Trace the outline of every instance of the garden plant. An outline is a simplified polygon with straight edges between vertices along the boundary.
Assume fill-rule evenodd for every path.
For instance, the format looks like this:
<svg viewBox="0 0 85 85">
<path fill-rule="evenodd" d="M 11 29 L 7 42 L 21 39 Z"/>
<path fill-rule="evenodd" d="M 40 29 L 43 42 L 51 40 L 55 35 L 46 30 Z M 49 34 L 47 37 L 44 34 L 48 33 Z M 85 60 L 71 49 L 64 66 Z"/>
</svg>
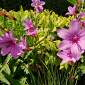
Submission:
<svg viewBox="0 0 85 85">
<path fill-rule="evenodd" d="M 85 73 L 85 52 L 84 54 L 85 48 L 85 12 L 84 5 L 85 0 L 66 0 L 69 1 L 72 5 L 73 3 L 73 7 L 69 6 L 68 11 L 65 15 L 67 17 L 59 16 L 54 12 L 43 8 L 43 5 L 45 5 L 45 1 L 35 0 L 31 0 L 32 2 L 30 5 L 35 8 L 33 9 L 35 10 L 26 10 L 24 11 L 22 6 L 21 6 L 19 11 L 16 12 L 12 10 L 8 12 L 4 9 L 0 9 L 0 51 L 1 49 L 0 58 L 0 83 L 3 85 L 81 85 L 77 83 Z M 85 83 L 81 84 L 85 85 Z"/>
</svg>

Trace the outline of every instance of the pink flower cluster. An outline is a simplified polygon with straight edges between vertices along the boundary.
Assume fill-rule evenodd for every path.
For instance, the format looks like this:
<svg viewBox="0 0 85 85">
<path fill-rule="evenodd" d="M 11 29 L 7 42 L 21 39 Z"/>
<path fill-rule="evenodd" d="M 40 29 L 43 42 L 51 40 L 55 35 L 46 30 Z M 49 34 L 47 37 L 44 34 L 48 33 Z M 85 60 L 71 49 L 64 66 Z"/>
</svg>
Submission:
<svg viewBox="0 0 85 85">
<path fill-rule="evenodd" d="M 17 44 L 18 39 L 14 37 L 13 36 L 13 30 L 12 30 L 8 33 L 4 31 L 4 36 L 1 36 L 0 34 L 0 47 L 2 47 L 1 54 L 4 56 L 8 54 L 10 52 L 13 58 L 17 59 L 19 56 L 27 51 L 33 50 L 27 46 L 26 43 L 26 36 L 24 41 L 23 37 L 22 39 L 22 35 L 20 38 L 21 42 Z M 29 30 L 25 33 L 28 33 L 26 35 L 32 36 L 35 37 L 36 33 L 40 31 L 39 30 L 37 31 L 38 28 L 35 29 L 31 19 L 30 18 L 30 22 L 27 18 L 25 21 L 27 22 L 22 24 L 24 26 L 25 26 L 24 30 Z"/>
<path fill-rule="evenodd" d="M 64 52 L 58 52 L 57 55 L 61 58 L 63 59 L 62 64 L 63 64 L 68 61 L 70 62 L 74 62 L 74 63 L 80 59 L 82 53 L 84 53 L 85 47 L 85 28 L 81 29 L 80 25 L 80 21 L 79 23 L 78 19 L 73 19 L 70 24 L 69 30 L 64 28 L 62 28 L 58 30 L 57 31 L 58 36 L 59 36 L 63 39 L 64 39 L 60 44 L 58 48 Z"/>
<path fill-rule="evenodd" d="M 83 12 L 81 12 L 77 15 L 79 16 L 75 18 L 77 19 L 73 19 L 70 24 L 69 30 L 64 28 L 58 29 L 57 32 L 58 36 L 59 36 L 63 39 L 64 39 L 59 45 L 58 49 L 62 50 L 62 52 L 58 52 L 57 55 L 58 56 L 63 59 L 62 64 L 66 63 L 67 61 L 71 62 L 75 62 L 74 63 L 79 60 L 81 56 L 84 52 L 85 48 L 85 22 L 82 17 L 85 16 L 85 13 Z M 76 7 L 76 3 L 73 8 L 70 6 L 68 8 L 69 12 L 66 13 L 66 15 L 72 15 L 76 16 L 76 12 L 77 8 Z"/>
<path fill-rule="evenodd" d="M 13 31 L 12 29 L 9 33 L 5 32 L 4 31 L 4 36 L 1 36 L 0 34 L 0 47 L 2 47 L 1 52 L 2 55 L 4 56 L 8 54 L 10 52 L 13 58 L 17 59 L 19 56 L 27 51 L 33 50 L 31 49 L 28 47 L 27 47 L 26 43 L 26 39 L 24 40 L 21 36 L 20 40 L 21 38 L 21 43 L 17 44 L 16 42 L 19 40 L 17 38 L 13 37 Z"/>
<path fill-rule="evenodd" d="M 23 29 L 26 30 L 27 30 L 26 35 L 35 37 L 36 33 L 39 32 L 38 28 L 34 28 L 34 26 L 32 22 L 32 19 L 30 19 L 30 21 L 27 19 L 25 19 L 25 21 L 26 23 L 21 24 L 26 27 Z"/>
<path fill-rule="evenodd" d="M 8 54 L 10 52 L 13 58 L 17 59 L 19 56 L 27 51 L 33 50 L 27 46 L 26 43 L 26 36 L 24 41 L 23 37 L 22 39 L 22 35 L 20 38 L 21 42 L 17 44 L 18 39 L 14 37 L 13 36 L 13 30 L 11 30 L 8 34 L 8 30 L 7 33 L 5 30 L 4 32 L 4 36 L 1 36 L 0 34 L 0 47 L 2 47 L 1 52 L 2 55 L 4 56 Z M 26 27 L 23 29 L 26 30 L 27 30 L 26 35 L 35 37 L 36 33 L 39 32 L 38 28 L 34 28 L 34 25 L 31 18 L 30 21 L 27 19 L 25 19 L 25 21 L 26 23 L 21 24 Z M 32 0 L 33 3 L 31 5 L 33 8 L 34 6 L 37 13 L 38 11 L 41 12 L 43 11 L 43 9 L 42 5 L 46 4 L 45 3 L 45 2 L 38 0 Z"/>
</svg>

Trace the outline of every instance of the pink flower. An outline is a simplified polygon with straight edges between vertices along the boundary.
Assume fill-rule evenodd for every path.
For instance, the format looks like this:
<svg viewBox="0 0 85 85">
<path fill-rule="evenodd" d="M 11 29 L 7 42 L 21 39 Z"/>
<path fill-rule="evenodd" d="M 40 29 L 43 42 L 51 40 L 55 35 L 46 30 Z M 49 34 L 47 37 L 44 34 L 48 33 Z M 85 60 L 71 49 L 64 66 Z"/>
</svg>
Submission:
<svg viewBox="0 0 85 85">
<path fill-rule="evenodd" d="M 2 47 L 1 52 L 2 55 L 4 56 L 10 52 L 13 58 L 17 59 L 19 57 L 18 54 L 18 52 L 19 54 L 21 50 L 20 49 L 18 45 L 15 41 L 19 40 L 18 39 L 14 37 L 13 36 L 13 30 L 11 30 L 10 33 L 8 33 L 4 32 L 4 36 L 0 36 L 0 47 Z"/>
<path fill-rule="evenodd" d="M 53 42 L 54 39 L 54 36 L 51 36 Z"/>
<path fill-rule="evenodd" d="M 79 17 L 81 17 L 85 16 L 85 13 L 84 12 L 80 12 L 79 15 Z"/>
<path fill-rule="evenodd" d="M 31 5 L 33 8 L 34 6 L 37 13 L 38 11 L 41 12 L 43 11 L 43 6 L 41 6 L 45 4 L 45 2 L 44 1 L 36 0 L 32 0 L 33 3 Z"/>
<path fill-rule="evenodd" d="M 30 21 L 27 19 L 25 19 L 25 22 L 27 22 L 22 24 L 22 25 L 25 26 L 24 30 L 29 30 L 33 28 L 34 28 L 34 26 L 31 18 Z"/>
<path fill-rule="evenodd" d="M 82 4 L 84 4 L 85 0 L 82 0 Z"/>
<path fill-rule="evenodd" d="M 26 41 L 26 36 L 24 41 L 23 37 L 22 39 L 22 35 L 20 38 L 21 42 L 19 43 L 18 44 L 21 49 L 22 49 L 23 53 L 25 53 L 27 51 L 33 50 L 27 46 Z"/>
<path fill-rule="evenodd" d="M 57 55 L 58 56 L 63 59 L 62 64 L 63 64 L 69 61 L 70 62 L 74 62 L 75 64 L 76 60 L 78 60 L 79 60 L 81 56 L 82 55 L 77 56 L 73 56 L 70 50 L 69 50 L 62 52 L 58 52 Z M 77 58 L 77 59 L 76 59 L 76 58 Z"/>
<path fill-rule="evenodd" d="M 70 6 L 69 5 L 68 10 L 69 12 L 66 13 L 66 15 L 75 15 L 76 13 L 76 3 L 73 8 Z"/>
<path fill-rule="evenodd" d="M 31 19 L 30 18 L 30 22 L 28 19 L 25 19 L 26 23 L 21 24 L 26 27 L 23 29 L 25 30 L 29 30 L 25 33 L 28 33 L 26 35 L 35 37 L 36 33 L 39 32 L 38 28 L 35 29 L 33 23 Z"/>
<path fill-rule="evenodd" d="M 57 34 L 62 38 L 64 39 L 60 44 L 58 48 L 61 50 L 66 50 L 71 49 L 71 51 L 72 55 L 76 57 L 76 56 L 80 56 L 82 52 L 83 53 L 85 49 L 85 29 L 81 29 L 80 26 L 80 24 L 77 19 L 73 19 L 70 24 L 70 26 L 69 30 L 64 28 L 57 30 Z"/>
<path fill-rule="evenodd" d="M 31 29 L 26 32 L 27 34 L 26 35 L 35 37 L 36 33 L 39 32 L 38 28 L 34 29 L 36 28 L 33 28 Z"/>
</svg>

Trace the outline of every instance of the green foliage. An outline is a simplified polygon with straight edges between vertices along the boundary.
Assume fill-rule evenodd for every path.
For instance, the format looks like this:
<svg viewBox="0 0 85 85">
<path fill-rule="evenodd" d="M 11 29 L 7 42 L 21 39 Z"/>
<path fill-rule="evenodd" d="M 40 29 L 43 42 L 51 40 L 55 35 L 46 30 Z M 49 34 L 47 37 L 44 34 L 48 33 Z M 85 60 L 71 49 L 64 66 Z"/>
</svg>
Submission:
<svg viewBox="0 0 85 85">
<path fill-rule="evenodd" d="M 2 16 L 1 18 L 0 16 L 0 26 L 1 26 L 9 31 L 12 30 L 13 30 L 13 36 L 18 38 L 20 40 L 21 35 L 23 37 L 27 36 L 26 37 L 27 41 L 26 42 L 28 46 L 34 50 L 27 52 L 26 53 L 22 55 L 17 59 L 12 58 L 10 54 L 9 54 L 2 59 L 2 56 L 0 56 L 2 60 L 0 62 L 0 69 L 1 67 L 0 74 L 0 79 L 2 82 L 2 84 L 17 85 L 64 85 L 68 85 L 69 81 L 70 81 L 69 77 L 69 73 L 71 69 L 72 63 L 70 65 L 67 61 L 67 63 L 63 65 L 61 63 L 62 60 L 55 54 L 61 50 L 58 50 L 58 45 L 60 44 L 61 40 L 58 36 L 57 33 L 57 29 L 64 28 L 69 28 L 70 21 L 75 17 L 73 16 L 69 16 L 68 18 L 61 16 L 59 16 L 54 12 L 47 10 L 45 10 L 41 13 L 37 13 L 35 14 L 33 10 L 25 10 L 24 12 L 22 5 L 21 8 L 18 12 L 12 11 L 14 10 L 9 11 L 10 14 L 14 16 L 17 20 L 18 21 L 15 21 L 7 17 Z M 32 19 L 35 28 L 39 28 L 40 31 L 37 33 L 36 38 L 34 37 L 30 37 L 25 35 L 24 25 L 23 27 L 22 23 L 25 23 L 25 19 Z M 77 75 L 77 71 L 74 73 L 77 80 L 78 80 Z M 3 32 L 0 28 L 0 32 L 2 36 L 3 34 Z M 54 41 L 52 41 L 51 36 L 54 36 Z M 81 61 L 83 62 L 85 60 L 82 60 L 83 58 L 82 56 Z M 5 11 L 7 10 L 3 10 L 1 11 Z M 81 64 L 77 65 L 80 66 L 80 65 Z M 77 70 L 77 67 L 76 68 Z"/>
<path fill-rule="evenodd" d="M 76 2 L 76 0 L 66 0 L 69 2 L 74 5 Z"/>
</svg>

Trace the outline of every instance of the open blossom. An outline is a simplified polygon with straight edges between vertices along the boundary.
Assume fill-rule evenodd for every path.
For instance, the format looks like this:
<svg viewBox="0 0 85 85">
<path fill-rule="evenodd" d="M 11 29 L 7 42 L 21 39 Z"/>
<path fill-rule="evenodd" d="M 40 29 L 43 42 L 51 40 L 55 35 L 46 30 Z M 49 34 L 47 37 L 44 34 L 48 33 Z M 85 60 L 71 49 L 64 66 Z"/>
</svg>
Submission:
<svg viewBox="0 0 85 85">
<path fill-rule="evenodd" d="M 33 28 L 31 29 L 26 32 L 26 35 L 36 37 L 34 36 L 38 33 L 36 32 L 39 32 L 38 28 L 34 29 L 36 28 Z"/>
<path fill-rule="evenodd" d="M 21 49 L 21 52 L 17 54 L 20 55 L 26 52 L 27 51 L 33 50 L 27 46 L 26 42 L 26 38 L 25 36 L 25 41 L 22 36 L 20 38 L 21 42 L 19 43 L 18 44 Z"/>
<path fill-rule="evenodd" d="M 45 4 L 45 2 L 44 1 L 36 0 L 32 0 L 33 3 L 31 5 L 33 8 L 34 6 L 37 13 L 38 11 L 41 12 L 43 11 L 43 6 L 41 6 Z"/>
<path fill-rule="evenodd" d="M 64 39 L 64 40 L 60 43 L 58 48 L 61 50 L 66 50 L 71 49 L 71 52 L 74 57 L 81 55 L 81 53 L 83 53 L 85 49 L 85 29 L 81 29 L 80 26 L 80 24 L 77 19 L 73 19 L 70 24 L 69 31 L 68 29 L 62 28 L 58 30 L 57 31 L 58 36 L 59 36 Z"/>
<path fill-rule="evenodd" d="M 81 56 L 82 55 L 76 56 L 74 57 L 71 52 L 70 50 L 67 50 L 63 52 L 58 52 L 57 55 L 58 56 L 63 59 L 62 64 L 63 64 L 69 61 L 70 62 L 74 62 L 75 64 L 76 60 L 78 60 L 79 60 Z M 77 59 L 76 59 L 76 58 L 77 58 Z"/>
<path fill-rule="evenodd" d="M 26 30 L 27 30 L 26 35 L 35 37 L 36 33 L 39 32 L 38 28 L 34 28 L 34 26 L 31 18 L 30 21 L 27 19 L 25 19 L 26 23 L 21 24 L 26 27 L 23 29 Z"/>
<path fill-rule="evenodd" d="M 11 30 L 10 33 L 8 33 L 4 32 L 4 36 L 0 36 L 0 47 L 2 47 L 1 52 L 1 53 L 3 56 L 9 53 L 10 52 L 13 58 L 17 59 L 19 57 L 18 53 L 22 52 L 21 51 L 17 43 L 16 42 L 18 39 L 14 37 L 13 36 L 13 30 Z"/>
<path fill-rule="evenodd" d="M 69 12 L 66 13 L 66 15 L 75 15 L 76 13 L 76 3 L 73 8 L 70 6 L 69 5 L 68 10 Z"/>
<path fill-rule="evenodd" d="M 31 18 L 30 21 L 27 19 L 25 19 L 25 22 L 27 22 L 22 24 L 22 25 L 25 26 L 24 30 L 29 30 L 33 28 L 34 28 L 34 26 Z"/>
</svg>

